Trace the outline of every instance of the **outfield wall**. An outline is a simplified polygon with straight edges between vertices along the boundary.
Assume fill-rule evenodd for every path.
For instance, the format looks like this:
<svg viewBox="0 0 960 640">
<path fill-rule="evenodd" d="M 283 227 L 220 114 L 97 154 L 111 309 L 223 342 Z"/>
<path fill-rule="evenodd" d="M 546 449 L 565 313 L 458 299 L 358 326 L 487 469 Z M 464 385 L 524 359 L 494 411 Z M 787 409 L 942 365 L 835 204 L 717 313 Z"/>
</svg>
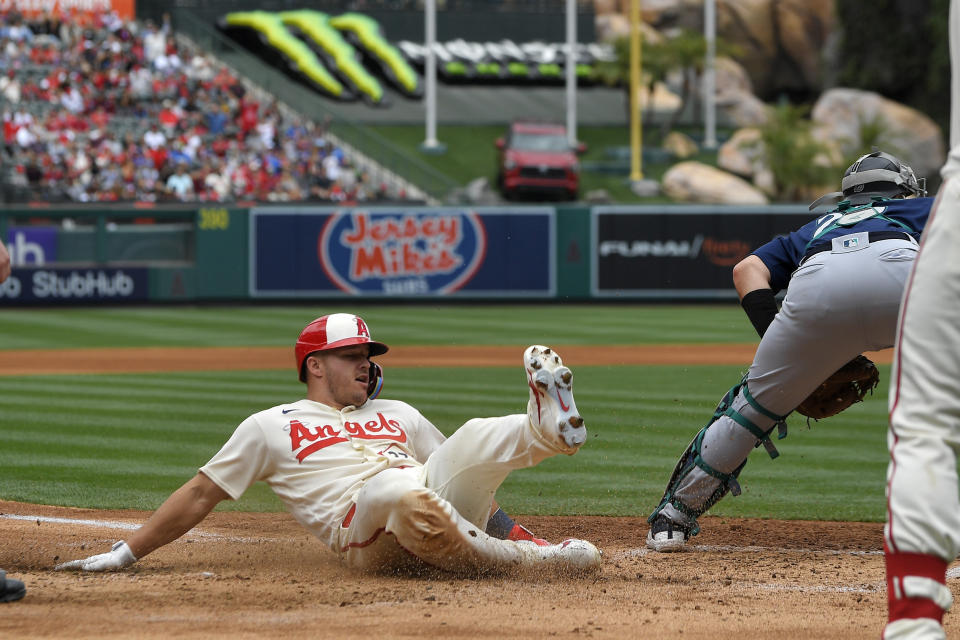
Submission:
<svg viewBox="0 0 960 640">
<path fill-rule="evenodd" d="M 360 208 L 288 205 L 247 208 L 221 207 L 10 208 L 0 211 L 0 237 L 5 239 L 14 263 L 13 276 L 0 286 L 0 307 L 21 305 L 191 301 L 311 300 L 345 298 L 420 300 L 640 300 L 659 301 L 736 300 L 730 268 L 765 240 L 800 226 L 812 217 L 803 205 L 752 207 L 683 206 L 617 206 L 395 207 Z"/>
</svg>

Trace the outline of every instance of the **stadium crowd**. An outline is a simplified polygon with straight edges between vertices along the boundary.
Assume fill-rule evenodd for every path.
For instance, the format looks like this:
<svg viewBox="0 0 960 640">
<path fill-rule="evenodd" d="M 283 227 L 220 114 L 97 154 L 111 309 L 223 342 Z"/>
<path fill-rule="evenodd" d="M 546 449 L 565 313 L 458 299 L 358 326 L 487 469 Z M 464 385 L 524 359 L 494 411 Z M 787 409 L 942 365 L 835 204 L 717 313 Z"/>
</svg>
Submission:
<svg viewBox="0 0 960 640">
<path fill-rule="evenodd" d="M 178 43 L 166 19 L 162 24 L 121 20 L 115 13 L 65 15 L 48 13 L 29 22 L 12 10 L 0 13 L 0 103 L 3 124 L 2 179 L 7 199 L 58 202 L 286 202 L 293 201 L 354 202 L 404 198 L 404 193 L 390 193 L 386 185 L 373 185 L 368 174 L 358 171 L 344 152 L 326 137 L 328 123 L 303 120 L 285 113 L 271 100 L 258 100 L 229 69 L 206 54 Z"/>
</svg>

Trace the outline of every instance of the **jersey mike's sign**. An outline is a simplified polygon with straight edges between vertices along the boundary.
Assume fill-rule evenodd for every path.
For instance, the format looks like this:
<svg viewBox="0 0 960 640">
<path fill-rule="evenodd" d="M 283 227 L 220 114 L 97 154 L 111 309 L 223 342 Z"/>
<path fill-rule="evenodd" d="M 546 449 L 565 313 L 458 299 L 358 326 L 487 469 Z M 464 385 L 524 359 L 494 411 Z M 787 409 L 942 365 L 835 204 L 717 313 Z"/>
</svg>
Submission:
<svg viewBox="0 0 960 640">
<path fill-rule="evenodd" d="M 488 297 L 499 296 L 550 297 L 555 290 L 554 241 L 554 214 L 551 208 L 533 208 L 521 211 L 409 208 L 340 209 L 283 207 L 254 209 L 251 213 L 251 295 L 257 297 L 301 297 L 323 295 L 377 297 L 411 297 L 449 295 Z"/>
<path fill-rule="evenodd" d="M 483 223 L 475 213 L 375 214 L 364 211 L 356 211 L 345 215 L 331 216 L 323 230 L 318 248 L 318 255 L 327 274 L 341 290 L 351 293 L 378 291 L 401 293 L 449 293 L 457 290 L 473 277 L 485 254 L 486 238 Z"/>
</svg>

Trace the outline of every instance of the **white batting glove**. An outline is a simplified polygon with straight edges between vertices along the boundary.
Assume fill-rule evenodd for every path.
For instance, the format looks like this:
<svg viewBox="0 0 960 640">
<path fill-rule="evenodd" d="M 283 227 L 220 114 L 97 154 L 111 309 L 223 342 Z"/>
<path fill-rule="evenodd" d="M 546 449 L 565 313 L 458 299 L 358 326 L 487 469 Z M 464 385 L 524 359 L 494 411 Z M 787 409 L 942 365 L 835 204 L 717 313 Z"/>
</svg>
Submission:
<svg viewBox="0 0 960 640">
<path fill-rule="evenodd" d="M 132 565 L 137 559 L 125 541 L 117 541 L 112 547 L 110 552 L 96 555 L 86 558 L 66 562 L 55 566 L 54 570 L 77 569 L 85 571 L 104 571 L 120 569 Z"/>
</svg>

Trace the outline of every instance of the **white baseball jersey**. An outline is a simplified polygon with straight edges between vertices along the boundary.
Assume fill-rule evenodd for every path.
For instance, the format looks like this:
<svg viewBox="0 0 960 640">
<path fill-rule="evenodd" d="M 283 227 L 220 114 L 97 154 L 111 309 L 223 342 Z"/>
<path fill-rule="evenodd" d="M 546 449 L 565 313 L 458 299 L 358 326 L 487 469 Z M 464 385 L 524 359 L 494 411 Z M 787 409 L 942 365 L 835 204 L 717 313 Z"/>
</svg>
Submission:
<svg viewBox="0 0 960 640">
<path fill-rule="evenodd" d="M 305 399 L 291 404 L 281 405 L 256 413 L 242 422 L 225 445 L 200 471 L 234 499 L 238 499 L 254 481 L 263 480 L 271 487 L 297 521 L 334 550 L 338 529 L 365 481 L 386 468 L 422 464 L 445 439 L 442 433 L 417 410 L 404 402 L 379 399 L 367 402 L 359 408 L 349 406 L 339 411 L 323 404 Z"/>
</svg>

